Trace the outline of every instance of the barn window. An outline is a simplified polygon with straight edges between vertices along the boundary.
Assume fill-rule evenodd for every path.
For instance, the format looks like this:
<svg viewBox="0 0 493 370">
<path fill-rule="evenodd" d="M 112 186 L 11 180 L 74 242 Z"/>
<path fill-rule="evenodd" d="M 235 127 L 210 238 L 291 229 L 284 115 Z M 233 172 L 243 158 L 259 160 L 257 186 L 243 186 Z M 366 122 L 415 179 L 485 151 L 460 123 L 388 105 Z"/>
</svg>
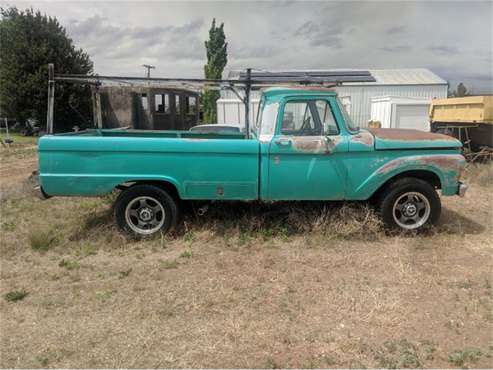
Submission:
<svg viewBox="0 0 493 370">
<path fill-rule="evenodd" d="M 175 110 L 178 114 L 181 111 L 180 106 L 180 97 L 179 95 L 175 95 Z"/>
<path fill-rule="evenodd" d="M 148 110 L 148 100 L 147 95 L 148 94 L 145 93 L 141 94 L 141 104 L 144 110 Z"/>
<path fill-rule="evenodd" d="M 169 94 L 156 94 L 155 97 L 155 111 L 159 113 L 168 113 L 170 112 L 169 101 Z"/>
<path fill-rule="evenodd" d="M 192 96 L 188 96 L 187 98 L 186 96 L 186 108 L 187 114 L 195 114 L 196 112 L 196 103 L 197 105 L 196 97 Z"/>
</svg>

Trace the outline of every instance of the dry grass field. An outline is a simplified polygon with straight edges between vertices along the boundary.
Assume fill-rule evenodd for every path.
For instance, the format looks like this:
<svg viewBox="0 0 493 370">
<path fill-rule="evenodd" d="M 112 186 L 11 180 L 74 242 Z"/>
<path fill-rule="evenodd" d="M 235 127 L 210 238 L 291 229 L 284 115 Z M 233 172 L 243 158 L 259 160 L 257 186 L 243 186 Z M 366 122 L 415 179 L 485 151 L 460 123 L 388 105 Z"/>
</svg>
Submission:
<svg viewBox="0 0 493 370">
<path fill-rule="evenodd" d="M 2 150 L 1 177 L 0 367 L 50 367 L 251 367 L 255 368 L 296 367 L 493 367 L 493 165 L 470 166 L 466 174 L 471 187 L 465 198 L 443 198 L 442 224 L 424 235 L 385 234 L 378 219 L 367 206 L 355 204 L 326 205 L 315 203 L 266 205 L 237 203 L 213 206 L 204 217 L 195 216 L 192 208 L 186 212 L 184 226 L 172 236 L 137 242 L 123 237 L 113 226 L 110 197 L 102 199 L 58 198 L 42 201 L 33 196 L 29 173 L 36 168 L 34 142 L 24 141 Z"/>
</svg>

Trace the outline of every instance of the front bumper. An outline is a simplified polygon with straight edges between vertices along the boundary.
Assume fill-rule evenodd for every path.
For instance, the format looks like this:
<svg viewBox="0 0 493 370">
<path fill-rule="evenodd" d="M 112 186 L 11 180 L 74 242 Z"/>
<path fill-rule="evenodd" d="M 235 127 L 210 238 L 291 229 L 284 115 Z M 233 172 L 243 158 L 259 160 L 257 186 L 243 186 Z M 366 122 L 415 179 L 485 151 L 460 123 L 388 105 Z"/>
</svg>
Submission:
<svg viewBox="0 0 493 370">
<path fill-rule="evenodd" d="M 460 197 L 463 197 L 465 194 L 469 186 L 461 182 L 459 182 L 459 185 L 457 193 Z"/>
</svg>

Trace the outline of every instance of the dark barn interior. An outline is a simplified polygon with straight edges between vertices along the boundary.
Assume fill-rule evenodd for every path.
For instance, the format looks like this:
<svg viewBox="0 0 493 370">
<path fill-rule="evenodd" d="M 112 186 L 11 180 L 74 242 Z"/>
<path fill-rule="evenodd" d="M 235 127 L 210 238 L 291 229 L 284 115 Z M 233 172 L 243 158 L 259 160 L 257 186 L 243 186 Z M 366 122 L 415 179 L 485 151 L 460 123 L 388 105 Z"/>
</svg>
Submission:
<svg viewBox="0 0 493 370">
<path fill-rule="evenodd" d="M 199 94 L 194 91 L 183 89 L 165 87 L 139 87 L 106 86 L 93 89 L 94 120 L 100 128 L 114 128 L 125 127 L 137 129 L 160 130 L 188 130 L 199 122 Z"/>
</svg>

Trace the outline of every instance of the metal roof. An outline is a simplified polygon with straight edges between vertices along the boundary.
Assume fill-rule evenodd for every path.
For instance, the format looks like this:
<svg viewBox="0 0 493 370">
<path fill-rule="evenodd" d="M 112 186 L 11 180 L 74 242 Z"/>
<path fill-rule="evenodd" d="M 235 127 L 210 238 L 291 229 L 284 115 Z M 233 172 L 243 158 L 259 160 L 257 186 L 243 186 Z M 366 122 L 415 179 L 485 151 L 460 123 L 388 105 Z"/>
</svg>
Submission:
<svg viewBox="0 0 493 370">
<path fill-rule="evenodd" d="M 309 86 L 277 86 L 275 87 L 270 87 L 263 90 L 263 94 L 272 96 L 273 95 L 290 94 L 300 92 L 298 93 L 318 94 L 322 93 L 332 95 L 336 95 L 336 91 L 332 88 L 319 87 Z"/>
<path fill-rule="evenodd" d="M 365 69 L 363 70 L 370 72 L 377 82 L 348 82 L 344 85 L 356 86 L 357 85 L 447 85 L 447 82 L 428 69 L 424 68 L 407 68 L 403 69 Z M 340 69 L 331 69 L 329 70 L 307 70 L 285 71 L 286 72 L 332 72 L 343 71 Z M 240 73 L 240 70 L 231 70 L 228 75 L 228 79 L 237 79 Z M 362 71 L 362 69 L 353 69 L 350 71 Z M 344 71 L 348 71 L 346 68 Z"/>
</svg>

